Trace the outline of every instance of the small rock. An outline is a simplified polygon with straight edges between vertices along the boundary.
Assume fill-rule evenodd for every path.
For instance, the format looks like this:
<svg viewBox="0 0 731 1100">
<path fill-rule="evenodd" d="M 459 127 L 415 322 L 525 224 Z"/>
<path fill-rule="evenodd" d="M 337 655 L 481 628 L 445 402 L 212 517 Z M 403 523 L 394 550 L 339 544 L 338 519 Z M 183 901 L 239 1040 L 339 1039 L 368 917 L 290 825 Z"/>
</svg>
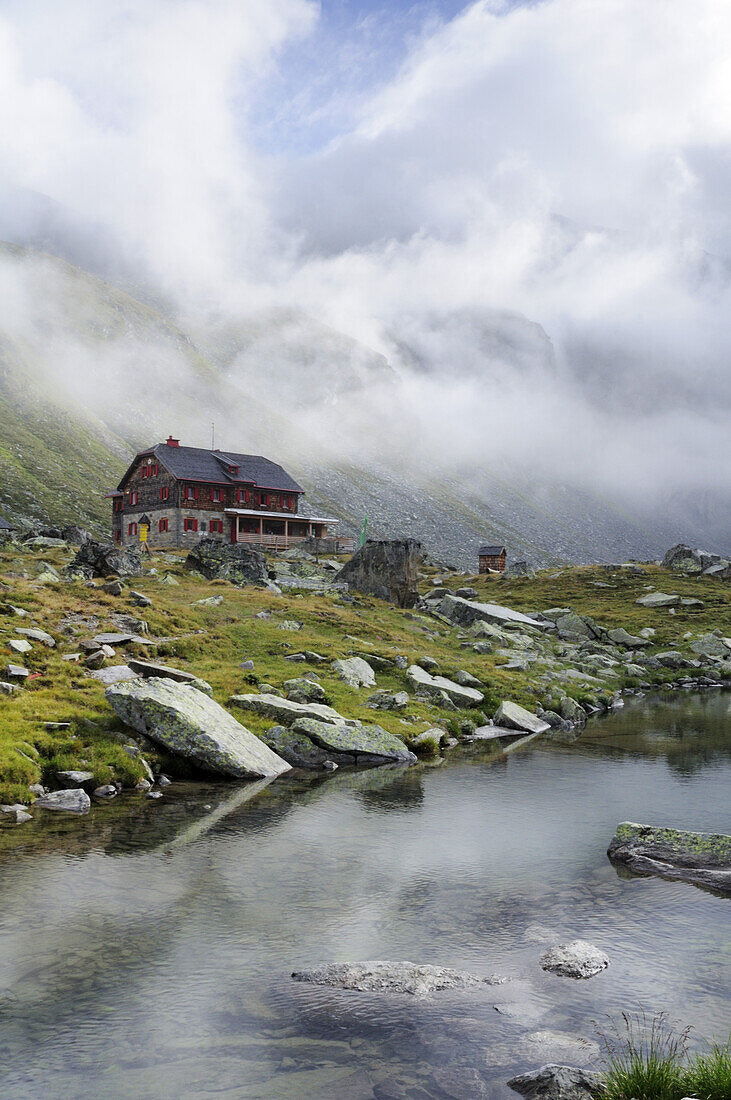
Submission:
<svg viewBox="0 0 731 1100">
<path fill-rule="evenodd" d="M 574 1067 L 549 1063 L 537 1070 L 519 1075 L 508 1080 L 508 1086 L 530 1100 L 593 1100 L 603 1093 L 603 1077 L 598 1073 Z"/>
<path fill-rule="evenodd" d="M 419 965 L 407 961 L 401 962 L 371 961 L 350 963 L 330 963 L 292 973 L 292 978 L 297 981 L 347 990 L 383 994 L 408 994 L 414 996 L 421 996 L 445 990 L 476 988 L 483 984 L 498 984 L 505 980 L 496 976 L 482 977 L 473 974 L 442 967 Z"/>
<path fill-rule="evenodd" d="M 135 790 L 142 792 L 146 792 L 150 790 L 153 784 L 147 779 L 144 778 L 137 781 L 135 785 Z"/>
<path fill-rule="evenodd" d="M 114 784 L 108 784 L 97 787 L 93 792 L 93 797 L 100 800 L 109 800 L 117 796 L 118 792 Z"/>
<path fill-rule="evenodd" d="M 30 642 L 26 639 L 9 639 L 8 644 L 9 647 L 16 652 L 23 654 L 32 651 L 33 648 Z"/>
<path fill-rule="evenodd" d="M 130 596 L 135 604 L 139 606 L 148 607 L 152 607 L 152 600 L 144 594 L 134 590 L 130 590 Z"/>
<path fill-rule="evenodd" d="M 8 664 L 5 670 L 5 674 L 9 680 L 19 679 L 26 679 L 30 674 L 30 670 L 22 666 L 14 664 Z"/>
<path fill-rule="evenodd" d="M 45 631 L 34 628 L 22 628 L 18 627 L 15 632 L 25 637 L 38 642 L 50 648 L 54 648 L 56 643 L 53 637 Z"/>
<path fill-rule="evenodd" d="M 82 788 L 61 790 L 44 794 L 33 803 L 33 808 L 40 808 L 52 811 L 60 811 L 79 814 L 84 814 L 89 811 L 91 804 L 88 794 Z"/>
<path fill-rule="evenodd" d="M 159 799 L 163 797 L 163 795 L 161 791 L 148 790 L 146 793 L 146 797 L 150 799 Z"/>
<path fill-rule="evenodd" d="M 504 700 L 500 705 L 493 718 L 494 725 L 523 731 L 527 733 L 539 733 L 546 732 L 550 727 L 549 723 L 544 721 L 514 702 Z"/>
<path fill-rule="evenodd" d="M 358 657 L 352 657 L 347 659 L 332 661 L 332 667 L 338 677 L 350 686 L 357 688 L 363 686 L 368 687 L 376 684 L 374 669 L 364 660 Z"/>
<path fill-rule="evenodd" d="M 428 672 L 435 672 L 439 667 L 439 662 L 435 659 L 429 656 L 423 656 L 416 659 L 416 665 Z"/>
<path fill-rule="evenodd" d="M 89 669 L 96 670 L 101 669 L 104 665 L 106 658 L 104 651 L 100 648 L 94 652 L 89 654 L 83 661 L 84 666 Z"/>
<path fill-rule="evenodd" d="M 589 978 L 599 973 L 609 965 L 609 959 L 607 955 L 594 945 L 586 941 L 578 939 L 566 944 L 557 945 L 549 949 L 540 959 L 540 964 L 543 969 L 562 976 L 580 979 Z"/>
<path fill-rule="evenodd" d="M 103 583 L 102 590 L 108 594 L 115 596 L 121 596 L 123 591 L 123 587 L 120 581 L 116 580 Z"/>
<path fill-rule="evenodd" d="M 365 705 L 371 709 L 384 710 L 403 710 L 408 705 L 409 699 L 408 693 L 404 691 L 392 692 L 382 690 L 374 693 L 367 700 Z"/>
</svg>

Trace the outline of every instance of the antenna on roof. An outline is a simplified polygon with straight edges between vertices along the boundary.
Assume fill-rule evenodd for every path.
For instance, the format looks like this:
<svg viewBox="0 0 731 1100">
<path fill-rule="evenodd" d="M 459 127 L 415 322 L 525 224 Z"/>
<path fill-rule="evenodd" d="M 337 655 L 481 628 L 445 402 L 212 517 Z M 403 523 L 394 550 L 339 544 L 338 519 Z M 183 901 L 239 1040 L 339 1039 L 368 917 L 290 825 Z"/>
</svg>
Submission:
<svg viewBox="0 0 731 1100">
<path fill-rule="evenodd" d="M 215 449 L 215 424 L 216 423 L 212 422 L 211 427 L 211 450 Z"/>
</svg>

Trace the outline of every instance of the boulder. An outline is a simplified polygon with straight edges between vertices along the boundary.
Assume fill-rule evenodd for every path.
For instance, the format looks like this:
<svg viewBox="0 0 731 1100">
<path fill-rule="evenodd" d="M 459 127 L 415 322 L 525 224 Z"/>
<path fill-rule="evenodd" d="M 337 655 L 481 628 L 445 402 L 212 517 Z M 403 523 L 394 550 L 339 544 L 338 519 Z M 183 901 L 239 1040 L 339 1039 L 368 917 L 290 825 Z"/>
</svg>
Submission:
<svg viewBox="0 0 731 1100">
<path fill-rule="evenodd" d="M 126 724 L 205 770 L 239 778 L 257 778 L 275 776 L 289 770 L 290 766 L 211 698 L 191 685 L 164 678 L 151 677 L 114 685 L 107 689 L 106 697 L 117 714 Z"/>
<path fill-rule="evenodd" d="M 80 770 L 66 770 L 57 772 L 57 779 L 63 789 L 73 789 L 82 787 L 86 784 L 93 780 L 94 776 L 92 772 Z"/>
<path fill-rule="evenodd" d="M 296 702 L 305 703 L 309 702 L 326 703 L 326 692 L 321 684 L 306 677 L 301 677 L 288 680 L 283 685 L 286 698 Z"/>
<path fill-rule="evenodd" d="M 27 811 L 26 806 L 18 803 L 13 805 L 0 805 L 0 812 L 8 818 L 12 824 L 23 824 L 32 820 L 32 816 Z"/>
<path fill-rule="evenodd" d="M 508 622 L 514 622 L 542 630 L 546 629 L 546 624 L 509 608 L 496 604 L 471 601 L 447 594 L 442 598 L 437 608 L 438 613 L 455 625 L 469 627 L 476 623 L 481 621 L 492 624 L 504 625 Z"/>
<path fill-rule="evenodd" d="M 731 897 L 731 835 L 700 833 L 644 825 L 631 822 L 624 822 L 619 824 L 606 853 L 613 863 L 622 865 L 637 875 L 655 874 L 665 878 L 683 880 L 697 885 L 709 887 Z"/>
<path fill-rule="evenodd" d="M 74 559 L 67 568 L 68 574 L 81 573 L 87 577 L 108 576 L 115 574 L 119 576 L 138 576 L 142 574 L 142 560 L 140 552 L 136 547 L 124 547 L 109 543 L 102 543 L 91 539 L 82 543 Z"/>
<path fill-rule="evenodd" d="M 636 635 L 631 634 L 622 627 L 608 630 L 608 638 L 613 644 L 628 648 L 638 648 L 650 645 L 649 639 Z"/>
<path fill-rule="evenodd" d="M 555 620 L 558 633 L 561 638 L 571 638 L 577 635 L 583 637 L 593 638 L 595 636 L 593 631 L 583 618 L 571 610 L 568 614 L 559 617 Z"/>
<path fill-rule="evenodd" d="M 534 575 L 534 571 L 530 564 L 525 560 L 520 560 L 508 564 L 504 574 L 505 578 L 512 578 L 531 577 Z"/>
<path fill-rule="evenodd" d="M 334 709 L 322 703 L 300 703 L 268 693 L 235 695 L 228 700 L 228 704 L 274 720 L 279 723 L 288 727 L 299 718 L 312 718 L 322 722 L 337 723 L 344 723 L 348 721 Z"/>
<path fill-rule="evenodd" d="M 327 761 L 332 760 L 332 754 L 314 743 L 309 737 L 284 726 L 274 726 L 260 735 L 262 741 L 292 767 L 306 769 L 323 770 Z"/>
<path fill-rule="evenodd" d="M 53 637 L 45 631 L 35 628 L 25 628 L 17 627 L 16 633 L 51 648 L 55 647 L 56 643 Z"/>
<path fill-rule="evenodd" d="M 411 665 L 407 670 L 407 677 L 415 689 L 430 696 L 438 697 L 442 691 L 458 706 L 469 708 L 477 706 L 484 700 L 484 694 L 474 688 L 460 684 L 441 676 L 434 676 L 417 665 Z"/>
<path fill-rule="evenodd" d="M 542 969 L 559 975 L 579 979 L 587 979 L 599 973 L 609 965 L 609 959 L 606 954 L 594 945 L 586 941 L 578 939 L 565 944 L 555 945 L 542 955 L 540 962 Z"/>
<path fill-rule="evenodd" d="M 729 650 L 723 638 L 713 633 L 708 633 L 690 643 L 690 649 L 697 654 L 703 656 L 724 658 L 729 656 Z"/>
<path fill-rule="evenodd" d="M 460 990 L 479 987 L 484 984 L 499 984 L 505 979 L 495 976 L 481 977 L 470 973 L 429 965 L 420 965 L 409 962 L 368 961 L 362 962 L 328 963 L 311 968 L 292 972 L 292 978 L 297 981 L 346 990 L 382 994 L 406 994 L 414 996 L 422 996 L 445 990 Z"/>
<path fill-rule="evenodd" d="M 414 763 L 416 758 L 400 738 L 377 725 L 353 724 L 335 724 L 308 718 L 299 718 L 292 725 L 293 732 L 306 736 L 316 745 L 326 750 L 337 762 L 339 753 L 354 757 L 355 763 L 378 764 L 395 762 L 400 763 Z"/>
<path fill-rule="evenodd" d="M 128 665 L 122 664 L 94 670 L 90 673 L 90 677 L 95 679 L 106 685 L 109 685 L 139 678 L 139 674 L 131 669 Z"/>
<path fill-rule="evenodd" d="M 385 600 L 403 608 L 414 607 L 418 600 L 418 574 L 423 558 L 421 544 L 416 540 L 408 538 L 395 540 L 368 540 L 336 575 L 336 580 L 347 584 L 349 589 Z"/>
<path fill-rule="evenodd" d="M 384 690 L 380 690 L 371 695 L 367 700 L 365 705 L 371 709 L 380 710 L 403 710 L 408 704 L 409 700 L 409 696 L 406 691 L 392 692 Z"/>
<path fill-rule="evenodd" d="M 93 797 L 102 801 L 107 801 L 117 796 L 118 790 L 114 784 L 107 784 L 95 788 L 93 792 Z"/>
<path fill-rule="evenodd" d="M 435 757 L 439 756 L 442 742 L 447 736 L 446 731 L 438 727 L 432 727 L 419 733 L 411 739 L 411 745 L 418 755 L 429 757 Z"/>
<path fill-rule="evenodd" d="M 185 563 L 187 569 L 197 571 L 209 580 L 219 578 L 228 580 L 238 586 L 253 585 L 268 587 L 269 582 L 265 557 L 262 553 L 244 544 L 236 544 L 228 543 L 211 538 L 205 538 L 200 540 L 187 556 Z"/>
<path fill-rule="evenodd" d="M 80 814 L 84 814 L 89 811 L 91 804 L 88 794 L 81 788 L 66 789 L 44 794 L 33 803 L 33 809 L 40 808 L 52 811 L 59 811 Z"/>
<path fill-rule="evenodd" d="M 494 725 L 529 733 L 540 734 L 551 728 L 549 724 L 516 703 L 504 699 L 493 716 Z"/>
<path fill-rule="evenodd" d="M 359 657 L 352 657 L 332 661 L 332 667 L 340 679 L 352 687 L 358 688 L 363 686 L 368 687 L 375 686 L 376 681 L 373 668 L 363 659 Z"/>
<path fill-rule="evenodd" d="M 637 604 L 651 609 L 660 608 L 671 608 L 679 605 L 681 597 L 676 594 L 668 594 L 657 591 L 653 591 L 639 598 L 635 601 Z"/>
<path fill-rule="evenodd" d="M 550 1063 L 542 1066 L 537 1070 L 521 1074 L 508 1080 L 508 1086 L 530 1100 L 594 1100 L 602 1095 L 604 1090 L 602 1074 L 575 1067 Z"/>
</svg>

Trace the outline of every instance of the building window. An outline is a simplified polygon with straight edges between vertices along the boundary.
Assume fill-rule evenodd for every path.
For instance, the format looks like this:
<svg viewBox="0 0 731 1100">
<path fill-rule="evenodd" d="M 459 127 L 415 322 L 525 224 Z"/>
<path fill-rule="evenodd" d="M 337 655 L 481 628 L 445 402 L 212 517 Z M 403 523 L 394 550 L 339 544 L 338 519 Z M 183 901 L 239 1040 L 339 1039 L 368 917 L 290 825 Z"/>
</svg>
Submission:
<svg viewBox="0 0 731 1100">
<path fill-rule="evenodd" d="M 160 500 L 168 500 L 169 496 L 169 486 L 164 486 L 160 488 Z"/>
<path fill-rule="evenodd" d="M 267 507 L 269 503 L 269 499 L 267 494 L 260 493 L 259 498 L 260 507 Z"/>
<path fill-rule="evenodd" d="M 191 517 L 186 517 L 184 520 L 184 531 L 198 531 L 198 520 Z"/>
<path fill-rule="evenodd" d="M 237 491 L 237 497 L 238 503 L 248 503 L 250 498 L 249 490 L 239 489 Z"/>
<path fill-rule="evenodd" d="M 160 519 L 158 525 L 159 533 L 163 533 L 168 531 L 168 518 Z"/>
<path fill-rule="evenodd" d="M 120 542 L 121 540 L 121 530 L 118 529 L 114 531 L 114 538 L 116 542 Z"/>
<path fill-rule="evenodd" d="M 214 502 L 221 502 L 222 498 L 222 493 L 221 489 L 215 488 L 211 490 L 211 500 Z"/>
<path fill-rule="evenodd" d="M 223 533 L 223 520 L 210 520 L 210 533 Z"/>
<path fill-rule="evenodd" d="M 288 510 L 292 510 L 293 506 L 293 500 L 292 496 L 287 496 L 285 499 L 286 507 Z"/>
<path fill-rule="evenodd" d="M 130 492 L 130 505 L 135 506 L 138 502 L 139 496 L 138 491 L 134 490 Z"/>
<path fill-rule="evenodd" d="M 158 464 L 152 464 L 149 469 L 149 475 L 147 476 L 156 477 L 158 474 Z"/>
<path fill-rule="evenodd" d="M 113 500 L 113 511 L 118 513 L 123 511 L 123 498 L 118 497 Z"/>
<path fill-rule="evenodd" d="M 197 487 L 191 486 L 187 486 L 185 492 L 185 500 L 194 500 L 198 499 L 198 491 Z"/>
<path fill-rule="evenodd" d="M 136 536 L 138 529 L 136 522 L 131 522 L 128 526 L 128 536 Z"/>
</svg>

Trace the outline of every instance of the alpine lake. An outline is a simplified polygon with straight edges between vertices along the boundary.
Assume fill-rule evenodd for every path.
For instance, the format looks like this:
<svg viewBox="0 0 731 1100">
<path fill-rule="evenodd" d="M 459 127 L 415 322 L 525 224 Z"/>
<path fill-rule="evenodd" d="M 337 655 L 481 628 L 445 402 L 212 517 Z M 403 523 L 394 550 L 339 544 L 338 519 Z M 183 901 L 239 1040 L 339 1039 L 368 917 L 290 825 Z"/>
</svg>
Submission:
<svg viewBox="0 0 731 1100">
<path fill-rule="evenodd" d="M 506 1100 L 508 1078 L 550 1061 L 596 1067 L 602 1032 L 623 1011 L 665 1011 L 681 1025 L 693 1024 L 693 1040 L 728 1038 L 731 941 L 729 900 L 685 883 L 622 874 L 605 856 L 617 823 L 625 820 L 712 832 L 731 832 L 731 694 L 707 693 L 639 698 L 589 725 L 573 744 L 538 741 L 507 757 L 480 742 L 454 749 L 440 766 L 290 774 L 271 783 L 175 783 L 159 801 L 127 794 L 79 819 L 39 811 L 0 858 L 0 1096 L 14 1100 L 134 1098 L 274 1098 L 278 1100 Z M 292 981 L 291 971 L 325 961 L 406 960 L 507 977 L 507 982 L 422 997 L 351 992 Z M 579 982 L 542 971 L 538 960 L 548 946 L 576 938 L 590 940 L 610 956 L 608 970 Z"/>
</svg>

